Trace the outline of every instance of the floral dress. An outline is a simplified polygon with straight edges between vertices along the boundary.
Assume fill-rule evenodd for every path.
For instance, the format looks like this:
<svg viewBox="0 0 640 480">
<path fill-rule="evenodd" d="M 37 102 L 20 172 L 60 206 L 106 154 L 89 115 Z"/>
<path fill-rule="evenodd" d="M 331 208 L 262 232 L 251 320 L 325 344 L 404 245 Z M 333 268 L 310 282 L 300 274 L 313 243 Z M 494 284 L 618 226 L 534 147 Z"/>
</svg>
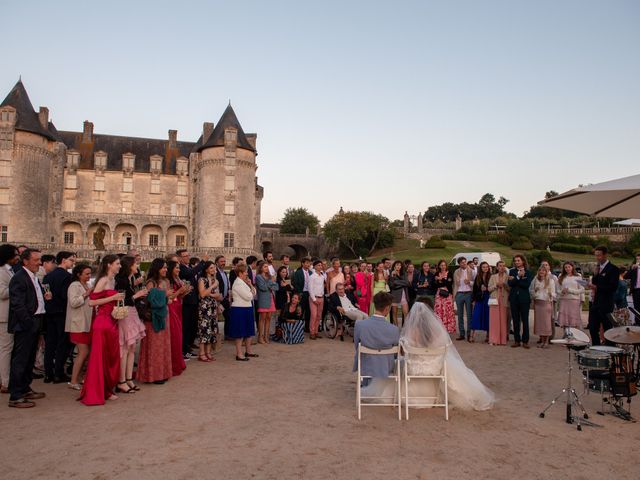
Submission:
<svg viewBox="0 0 640 480">
<path fill-rule="evenodd" d="M 457 328 L 452 292 L 453 288 L 453 281 L 450 274 L 446 275 L 438 274 L 435 279 L 436 294 L 435 301 L 434 312 L 441 320 L 446 329 L 450 333 L 455 333 Z M 448 291 L 450 295 L 444 297 L 438 293 L 440 289 Z"/>
<path fill-rule="evenodd" d="M 198 310 L 198 337 L 200 343 L 216 343 L 218 332 L 217 312 L 218 308 L 218 304 L 216 300 L 209 296 L 204 298 L 200 298 Z M 205 277 L 202 280 L 206 289 L 210 287 L 209 279 Z M 218 293 L 218 289 L 217 287 L 212 290 L 212 293 Z"/>
</svg>

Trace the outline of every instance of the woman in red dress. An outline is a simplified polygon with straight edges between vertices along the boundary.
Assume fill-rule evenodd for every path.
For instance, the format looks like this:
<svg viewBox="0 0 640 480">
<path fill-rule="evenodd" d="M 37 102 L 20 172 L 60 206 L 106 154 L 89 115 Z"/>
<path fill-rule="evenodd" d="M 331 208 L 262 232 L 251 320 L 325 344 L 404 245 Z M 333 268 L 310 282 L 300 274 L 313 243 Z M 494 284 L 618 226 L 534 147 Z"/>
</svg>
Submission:
<svg viewBox="0 0 640 480">
<path fill-rule="evenodd" d="M 182 342 L 183 338 L 182 321 L 182 298 L 191 290 L 190 286 L 186 284 L 179 278 L 180 268 L 179 264 L 175 261 L 169 261 L 167 264 L 169 281 L 171 287 L 169 291 L 169 305 L 168 305 L 170 321 L 171 352 L 172 370 L 173 376 L 179 376 L 186 368 L 186 364 L 182 352 Z"/>
<path fill-rule="evenodd" d="M 137 378 L 140 382 L 159 384 L 164 384 L 172 375 L 171 344 L 170 324 L 168 312 L 162 312 L 163 318 L 154 320 L 152 298 L 157 297 L 151 290 L 161 290 L 165 292 L 164 300 L 168 301 L 169 297 L 168 293 L 170 288 L 167 276 L 167 265 L 163 259 L 157 258 L 152 261 L 148 274 L 146 286 L 149 293 L 147 297 L 152 311 L 152 321 L 144 320 L 146 335 L 141 342 Z M 165 311 L 168 306 L 164 305 Z"/>
<path fill-rule="evenodd" d="M 120 271 L 120 261 L 117 255 L 110 254 L 105 256 L 102 261 L 96 279 L 95 287 L 90 296 L 90 305 L 96 307 L 96 314 L 91 327 L 91 347 L 85 380 L 79 399 L 84 405 L 103 405 L 107 399 L 115 399 L 119 398 L 112 392 L 118 383 L 120 371 L 120 355 L 119 332 L 117 321 L 110 315 L 117 301 L 124 300 L 124 294 L 119 294 L 115 289 L 115 275 Z"/>
<path fill-rule="evenodd" d="M 359 309 L 369 315 L 369 311 L 371 302 L 371 293 L 370 289 L 371 281 L 371 275 L 367 270 L 367 262 L 360 262 L 359 271 L 355 275 L 355 294 Z"/>
</svg>

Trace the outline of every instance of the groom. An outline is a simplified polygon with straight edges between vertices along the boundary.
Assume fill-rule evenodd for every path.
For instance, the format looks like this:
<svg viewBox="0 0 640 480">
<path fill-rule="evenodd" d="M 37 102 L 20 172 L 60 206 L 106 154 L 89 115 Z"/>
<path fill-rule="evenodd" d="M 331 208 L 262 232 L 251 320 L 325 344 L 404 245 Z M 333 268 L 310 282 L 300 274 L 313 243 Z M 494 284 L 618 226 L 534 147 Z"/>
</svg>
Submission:
<svg viewBox="0 0 640 480">
<path fill-rule="evenodd" d="M 356 350 L 353 371 L 357 371 L 358 363 L 358 345 L 373 349 L 387 349 L 399 344 L 400 331 L 398 327 L 390 323 L 386 318 L 389 314 L 393 301 L 392 295 L 386 292 L 378 292 L 373 298 L 375 312 L 372 317 L 355 323 L 354 344 Z M 393 373 L 395 361 L 394 355 L 372 355 L 362 354 L 361 372 L 362 376 L 381 377 L 387 377 Z"/>
</svg>

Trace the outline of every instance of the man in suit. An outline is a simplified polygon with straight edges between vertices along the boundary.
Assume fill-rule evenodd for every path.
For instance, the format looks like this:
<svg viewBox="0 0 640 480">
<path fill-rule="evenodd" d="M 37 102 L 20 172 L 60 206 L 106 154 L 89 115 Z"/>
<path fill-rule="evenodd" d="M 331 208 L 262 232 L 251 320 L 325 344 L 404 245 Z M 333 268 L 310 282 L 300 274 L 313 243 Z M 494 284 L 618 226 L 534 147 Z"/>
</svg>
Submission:
<svg viewBox="0 0 640 480">
<path fill-rule="evenodd" d="M 588 287 L 592 290 L 592 300 L 589 312 L 589 330 L 591 335 L 592 345 L 597 346 L 601 344 L 600 335 L 600 325 L 606 331 L 612 327 L 612 323 L 609 315 L 614 309 L 614 301 L 615 293 L 618 287 L 620 273 L 618 267 L 609 262 L 608 257 L 608 250 L 606 246 L 598 246 L 593 250 L 597 264 L 595 272 Z"/>
<path fill-rule="evenodd" d="M 368 315 L 366 314 L 357 307 L 357 302 L 352 292 L 347 292 L 343 283 L 337 283 L 335 292 L 329 296 L 328 305 L 329 311 L 335 316 L 339 323 L 337 334 L 342 342 L 344 339 L 343 334 L 345 317 L 355 322 L 368 318 Z"/>
<path fill-rule="evenodd" d="M 9 285 L 10 304 L 9 311 L 8 332 L 14 334 L 14 343 L 12 352 L 9 388 L 10 394 L 9 407 L 28 408 L 35 406 L 34 400 L 44 398 L 45 394 L 31 390 L 32 375 L 37 347 L 38 335 L 45 312 L 45 301 L 52 298 L 50 291 L 45 293 L 36 275 L 41 265 L 41 253 L 34 249 L 25 249 L 21 256 L 23 267 L 12 278 Z"/>
<path fill-rule="evenodd" d="M 216 278 L 219 284 L 219 290 L 223 298 L 220 303 L 224 309 L 223 311 L 224 323 L 224 335 L 227 339 L 230 325 L 229 319 L 230 311 L 230 296 L 231 286 L 229 278 L 225 271 L 226 259 L 223 255 L 219 255 L 215 258 L 216 272 Z"/>
<path fill-rule="evenodd" d="M 11 355 L 13 347 L 13 335 L 9 333 L 7 329 L 9 312 L 9 285 L 14 273 L 13 266 L 19 262 L 20 258 L 17 249 L 14 245 L 5 244 L 0 246 L 0 393 L 6 394 L 9 393 L 9 376 L 11 359 Z"/>
<path fill-rule="evenodd" d="M 300 303 L 302 310 L 305 323 L 305 331 L 309 332 L 310 315 L 309 296 L 309 277 L 314 273 L 311 269 L 311 260 L 308 256 L 301 260 L 301 265 L 294 274 L 292 280 L 292 287 L 296 293 L 300 294 Z"/>
<path fill-rule="evenodd" d="M 513 265 L 515 266 L 509 271 L 508 284 L 510 288 L 509 298 L 511 315 L 513 320 L 514 342 L 511 346 L 515 348 L 522 346 L 527 349 L 530 348 L 528 344 L 529 340 L 529 314 L 531 299 L 529 289 L 530 285 L 534 278 L 534 273 L 527 269 L 527 262 L 523 255 L 518 254 L 514 256 Z"/>
<path fill-rule="evenodd" d="M 624 275 L 624 279 L 630 281 L 631 292 L 633 303 L 634 309 L 640 311 L 640 273 L 639 269 L 640 263 L 640 253 L 636 253 L 635 261 Z M 640 317 L 635 319 L 637 325 L 640 325 Z"/>
<path fill-rule="evenodd" d="M 71 380 L 64 372 L 64 367 L 71 350 L 71 344 L 69 340 L 69 335 L 65 330 L 65 325 L 67 306 L 67 292 L 73 276 L 67 270 L 74 268 L 76 257 L 73 252 L 62 251 L 57 254 L 55 261 L 58 266 L 43 278 L 43 285 L 48 285 L 53 298 L 45 303 L 46 310 L 45 321 L 46 328 L 44 360 L 45 374 L 44 383 L 62 383 Z"/>
<path fill-rule="evenodd" d="M 183 320 L 182 324 L 183 332 L 183 342 L 182 347 L 184 360 L 198 356 L 191 353 L 191 346 L 195 340 L 197 332 L 198 312 L 198 307 L 197 278 L 202 272 L 205 262 L 209 257 L 205 254 L 202 261 L 192 267 L 189 265 L 190 257 L 187 249 L 180 249 L 176 251 L 180 265 L 180 271 L 179 276 L 181 280 L 189 282 L 192 288 L 190 292 L 183 297 L 183 308 L 182 306 Z"/>
<path fill-rule="evenodd" d="M 358 363 L 358 347 L 360 343 L 365 347 L 375 349 L 387 349 L 399 344 L 400 332 L 399 328 L 386 320 L 386 316 L 390 313 L 393 301 L 392 295 L 386 292 L 378 292 L 373 299 L 375 312 L 372 317 L 356 322 L 354 332 L 354 340 L 355 354 L 353 371 L 357 371 Z M 395 360 L 393 355 L 370 355 L 362 354 L 361 374 L 366 376 L 387 378 L 394 370 Z"/>
</svg>

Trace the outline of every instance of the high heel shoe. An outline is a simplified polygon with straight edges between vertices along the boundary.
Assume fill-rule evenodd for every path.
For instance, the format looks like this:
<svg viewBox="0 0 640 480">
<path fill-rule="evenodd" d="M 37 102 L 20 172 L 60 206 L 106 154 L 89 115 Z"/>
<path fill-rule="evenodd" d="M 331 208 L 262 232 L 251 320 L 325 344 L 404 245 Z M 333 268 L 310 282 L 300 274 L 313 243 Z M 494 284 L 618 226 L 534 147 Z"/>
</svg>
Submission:
<svg viewBox="0 0 640 480">
<path fill-rule="evenodd" d="M 250 360 L 249 359 L 248 357 L 242 357 L 236 356 L 236 361 L 241 361 L 245 362 Z"/>
<path fill-rule="evenodd" d="M 132 378 L 128 379 L 127 378 L 126 382 L 129 387 L 135 391 L 139 391 L 140 389 L 134 382 Z"/>
<path fill-rule="evenodd" d="M 131 394 L 135 393 L 135 390 L 130 387 L 129 386 L 126 381 L 124 382 L 119 382 L 116 387 L 115 389 L 116 393 Z M 121 385 L 127 385 L 128 389 L 126 390 L 123 389 L 119 386 Z"/>
</svg>

